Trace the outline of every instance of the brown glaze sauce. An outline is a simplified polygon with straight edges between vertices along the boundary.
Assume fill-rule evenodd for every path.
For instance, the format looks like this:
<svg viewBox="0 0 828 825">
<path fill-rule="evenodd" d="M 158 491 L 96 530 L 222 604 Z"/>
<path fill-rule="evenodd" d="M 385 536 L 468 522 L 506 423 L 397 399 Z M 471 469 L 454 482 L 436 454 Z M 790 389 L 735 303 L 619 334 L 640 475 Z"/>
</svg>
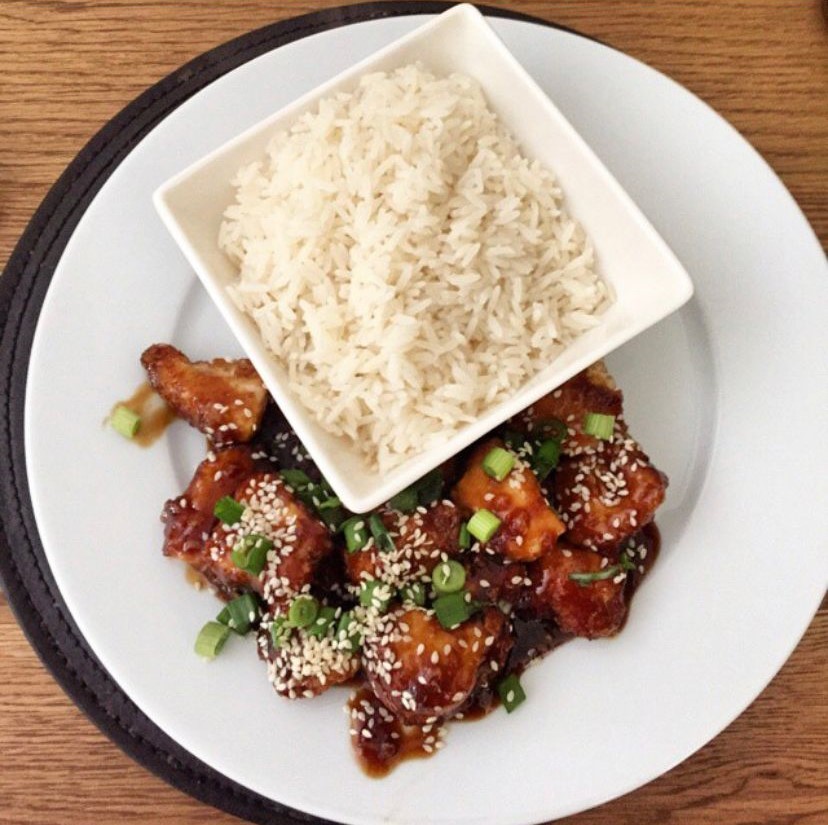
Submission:
<svg viewBox="0 0 828 825">
<path fill-rule="evenodd" d="M 429 757 L 440 747 L 431 744 L 440 723 L 427 729 L 405 725 L 384 708 L 378 698 L 362 684 L 349 701 L 348 707 L 351 724 L 351 741 L 360 767 L 370 777 L 381 778 L 407 759 Z M 574 637 L 549 623 L 514 615 L 512 619 L 514 643 L 502 675 L 520 674 L 531 664 Z M 642 528 L 631 540 L 636 547 L 645 546 L 647 550 L 645 559 L 637 562 L 645 571 L 630 572 L 626 585 L 627 617 L 632 599 L 640 584 L 654 564 L 660 549 L 660 534 L 654 522 Z M 478 689 L 452 721 L 477 721 L 500 706 L 500 700 L 494 685 L 486 684 Z M 367 727 L 371 738 L 364 737 L 363 730 Z"/>
<path fill-rule="evenodd" d="M 212 584 L 200 573 L 196 569 L 189 565 L 185 565 L 185 578 L 188 584 L 189 584 L 197 590 L 210 589 Z"/>
<path fill-rule="evenodd" d="M 422 726 L 405 724 L 387 710 L 369 688 L 363 686 L 357 690 L 348 703 L 351 742 L 360 767 L 371 778 L 383 778 L 398 764 L 404 760 L 430 757 L 440 746 L 440 723 Z"/>
<path fill-rule="evenodd" d="M 168 427 L 177 417 L 175 413 L 155 392 L 148 383 L 144 381 L 128 399 L 116 402 L 113 406 L 112 413 L 119 406 L 124 406 L 141 417 L 141 426 L 135 437 L 131 440 L 138 445 L 145 448 L 151 446 L 161 437 Z"/>
</svg>

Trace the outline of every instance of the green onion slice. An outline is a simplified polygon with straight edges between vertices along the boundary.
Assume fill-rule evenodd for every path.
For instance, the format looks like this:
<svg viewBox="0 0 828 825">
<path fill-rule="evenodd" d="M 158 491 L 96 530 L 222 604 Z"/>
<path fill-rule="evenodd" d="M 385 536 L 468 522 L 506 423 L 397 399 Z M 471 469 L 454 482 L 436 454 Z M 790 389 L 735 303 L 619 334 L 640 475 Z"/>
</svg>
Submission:
<svg viewBox="0 0 828 825">
<path fill-rule="evenodd" d="M 525 447 L 529 440 L 527 436 L 517 430 L 511 429 L 505 429 L 502 434 L 502 439 L 508 448 L 515 451 L 519 451 Z"/>
<path fill-rule="evenodd" d="M 432 584 L 436 592 L 440 595 L 444 595 L 456 593 L 462 589 L 466 580 L 466 573 L 464 567 L 458 562 L 454 560 L 449 560 L 438 563 L 432 572 Z"/>
<path fill-rule="evenodd" d="M 521 704 L 525 701 L 526 695 L 516 674 L 512 674 L 499 682 L 497 686 L 497 690 L 503 705 L 507 713 L 511 713 Z"/>
<path fill-rule="evenodd" d="M 532 457 L 532 467 L 535 474 L 539 481 L 543 481 L 547 478 L 549 474 L 558 464 L 561 452 L 561 445 L 559 441 L 552 439 L 547 439 L 539 445 Z"/>
<path fill-rule="evenodd" d="M 309 486 L 313 483 L 309 476 L 304 471 L 297 469 L 282 469 L 280 474 L 285 483 L 291 487 L 296 491 L 301 490 Z"/>
<path fill-rule="evenodd" d="M 515 464 L 516 458 L 512 453 L 500 447 L 495 447 L 487 453 L 482 462 L 482 468 L 486 474 L 498 482 L 502 481 L 509 475 Z"/>
<path fill-rule="evenodd" d="M 403 587 L 400 591 L 401 599 L 405 602 L 409 602 L 419 606 L 425 606 L 427 593 L 425 586 L 419 582 L 413 582 Z"/>
<path fill-rule="evenodd" d="M 584 416 L 583 429 L 584 433 L 603 440 L 611 440 L 613 433 L 615 422 L 615 416 L 590 412 Z"/>
<path fill-rule="evenodd" d="M 485 542 L 489 541 L 495 534 L 500 526 L 501 522 L 499 518 L 493 513 L 487 509 L 481 509 L 476 511 L 468 523 L 467 528 L 470 534 L 480 541 Z"/>
<path fill-rule="evenodd" d="M 379 550 L 383 552 L 390 552 L 396 549 L 393 540 L 379 515 L 373 513 L 368 520 L 369 528 Z"/>
<path fill-rule="evenodd" d="M 444 482 L 441 470 L 438 467 L 430 472 L 416 483 L 419 506 L 428 506 L 441 498 Z"/>
<path fill-rule="evenodd" d="M 480 605 L 476 602 L 471 601 L 469 595 L 466 591 L 461 591 L 441 596 L 434 601 L 432 605 L 436 616 L 442 627 L 446 629 L 453 629 L 469 619 L 476 611 Z"/>
<path fill-rule="evenodd" d="M 210 660 L 215 658 L 220 652 L 229 637 L 230 632 L 230 628 L 216 621 L 209 621 L 203 626 L 198 635 L 194 647 L 195 651 L 198 655 Z"/>
<path fill-rule="evenodd" d="M 341 506 L 341 502 L 339 498 L 335 496 L 331 496 L 321 501 L 317 507 L 317 509 L 321 511 L 325 510 L 329 510 L 337 508 Z"/>
<path fill-rule="evenodd" d="M 568 434 L 568 429 L 566 423 L 557 418 L 545 418 L 534 422 L 532 430 L 533 435 L 538 436 L 545 440 L 547 439 L 561 442 L 565 440 Z"/>
<path fill-rule="evenodd" d="M 320 607 L 318 615 L 311 625 L 306 628 L 308 635 L 320 638 L 326 636 L 330 628 L 334 624 L 336 613 L 336 608 L 326 605 Z"/>
<path fill-rule="evenodd" d="M 385 613 L 389 605 L 395 594 L 393 588 L 389 585 L 379 580 L 370 580 L 361 582 L 359 598 L 362 605 L 366 607 L 372 607 L 376 609 L 381 613 Z"/>
<path fill-rule="evenodd" d="M 292 629 L 287 617 L 279 615 L 273 620 L 270 627 L 270 634 L 272 643 L 275 648 L 279 648 L 289 639 Z"/>
<path fill-rule="evenodd" d="M 419 502 L 417 489 L 416 485 L 412 485 L 398 493 L 390 499 L 388 503 L 390 507 L 399 512 L 406 513 L 412 512 L 417 507 Z"/>
<path fill-rule="evenodd" d="M 126 438 L 131 439 L 137 435 L 140 429 L 141 423 L 141 417 L 132 410 L 123 405 L 118 405 L 111 414 L 109 421 L 114 430 Z"/>
<path fill-rule="evenodd" d="M 216 620 L 228 626 L 240 635 L 245 635 L 250 629 L 253 624 L 259 617 L 259 606 L 254 596 L 248 592 L 228 602 Z M 227 621 L 223 621 L 226 615 Z"/>
<path fill-rule="evenodd" d="M 356 652 L 362 646 L 362 636 L 359 630 L 359 625 L 355 616 L 352 611 L 347 611 L 342 613 L 337 626 L 336 637 L 342 647 L 352 652 Z"/>
<path fill-rule="evenodd" d="M 458 542 L 460 549 L 469 549 L 472 544 L 472 537 L 469 531 L 466 523 L 462 523 L 460 528 Z"/>
<path fill-rule="evenodd" d="M 273 548 L 273 542 L 266 537 L 255 533 L 251 533 L 243 538 L 231 553 L 231 559 L 238 568 L 257 576 L 261 573 L 266 564 L 268 552 Z"/>
<path fill-rule="evenodd" d="M 569 574 L 570 580 L 574 581 L 581 586 L 585 586 L 598 581 L 608 580 L 625 571 L 635 570 L 635 563 L 628 557 L 626 553 L 622 553 L 619 558 L 619 562 L 596 571 L 590 572 L 575 572 Z"/>
<path fill-rule="evenodd" d="M 362 516 L 353 516 L 345 521 L 341 527 L 346 543 L 347 552 L 352 553 L 362 549 L 368 541 L 368 531 L 366 527 L 365 518 Z"/>
<path fill-rule="evenodd" d="M 312 624 L 316 619 L 319 613 L 320 605 L 316 599 L 310 596 L 299 596 L 291 603 L 288 613 L 288 621 L 291 626 L 297 628 L 305 628 Z"/>
<path fill-rule="evenodd" d="M 214 516 L 224 523 L 230 525 L 238 523 L 241 519 L 245 509 L 244 505 L 238 502 L 229 496 L 224 496 L 217 501 L 214 510 Z"/>
</svg>

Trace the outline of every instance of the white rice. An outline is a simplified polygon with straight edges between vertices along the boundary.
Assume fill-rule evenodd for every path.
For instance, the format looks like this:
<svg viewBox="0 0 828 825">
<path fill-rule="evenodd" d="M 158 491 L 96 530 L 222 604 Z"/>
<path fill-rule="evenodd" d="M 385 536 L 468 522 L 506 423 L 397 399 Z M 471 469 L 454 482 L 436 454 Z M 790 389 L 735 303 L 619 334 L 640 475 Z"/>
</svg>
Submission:
<svg viewBox="0 0 828 825">
<path fill-rule="evenodd" d="M 446 438 L 510 395 L 551 362 L 571 340 L 596 325 L 611 299 L 607 285 L 596 272 L 592 245 L 563 208 L 561 192 L 551 171 L 523 157 L 517 144 L 490 109 L 476 81 L 462 75 L 437 78 L 418 64 L 365 76 L 355 91 L 323 100 L 289 130 L 274 134 L 264 159 L 241 169 L 235 178 L 236 202 L 226 209 L 219 245 L 239 267 L 238 281 L 228 289 L 239 308 L 255 320 L 267 346 L 287 370 L 293 392 L 328 432 L 352 440 L 371 468 L 384 472 Z"/>
</svg>

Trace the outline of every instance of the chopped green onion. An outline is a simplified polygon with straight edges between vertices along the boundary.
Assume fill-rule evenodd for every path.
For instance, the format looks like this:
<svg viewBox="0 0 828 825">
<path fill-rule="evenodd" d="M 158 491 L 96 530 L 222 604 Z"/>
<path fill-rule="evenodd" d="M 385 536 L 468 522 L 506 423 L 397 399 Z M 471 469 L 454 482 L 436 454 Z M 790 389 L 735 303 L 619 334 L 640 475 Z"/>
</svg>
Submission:
<svg viewBox="0 0 828 825">
<path fill-rule="evenodd" d="M 356 652 L 362 645 L 362 638 L 357 620 L 352 611 L 347 611 L 342 613 L 337 626 L 336 634 L 336 638 L 343 647 L 352 652 Z"/>
<path fill-rule="evenodd" d="M 331 496 L 322 501 L 317 505 L 317 509 L 321 511 L 324 510 L 329 510 L 337 508 L 341 506 L 341 502 L 339 498 L 335 496 Z"/>
<path fill-rule="evenodd" d="M 586 586 L 594 582 L 606 580 L 613 578 L 617 575 L 631 569 L 635 569 L 635 565 L 629 559 L 626 555 L 622 554 L 620 563 L 609 565 L 597 571 L 591 572 L 574 572 L 569 574 L 570 580 L 574 581 L 581 586 Z"/>
<path fill-rule="evenodd" d="M 381 613 L 385 613 L 394 595 L 394 592 L 391 586 L 379 580 L 371 580 L 361 582 L 359 598 L 362 605 L 366 607 L 372 607 L 376 609 Z"/>
<path fill-rule="evenodd" d="M 497 531 L 501 523 L 500 519 L 493 513 L 487 509 L 481 509 L 476 511 L 468 523 L 467 528 L 470 534 L 480 541 L 485 542 L 489 541 Z"/>
<path fill-rule="evenodd" d="M 291 487 L 296 491 L 304 489 L 313 483 L 309 476 L 304 471 L 297 469 L 282 469 L 280 474 L 285 483 Z"/>
<path fill-rule="evenodd" d="M 622 552 L 619 557 L 619 562 L 622 569 L 628 571 L 635 570 L 636 566 L 634 562 L 630 559 L 626 552 Z"/>
<path fill-rule="evenodd" d="M 303 628 L 312 624 L 318 616 L 320 606 L 318 601 L 314 598 L 310 596 L 299 596 L 291 603 L 288 613 L 288 621 L 291 626 L 297 628 Z"/>
<path fill-rule="evenodd" d="M 272 643 L 275 648 L 279 648 L 289 639 L 292 629 L 287 617 L 279 615 L 273 620 L 270 627 L 270 634 Z"/>
<path fill-rule="evenodd" d="M 368 541 L 368 533 L 363 516 L 353 516 L 347 520 L 342 524 L 341 529 L 344 535 L 348 553 L 352 553 L 362 549 Z"/>
<path fill-rule="evenodd" d="M 440 595 L 452 594 L 462 590 L 466 579 L 466 573 L 464 568 L 459 562 L 452 560 L 449 560 L 438 563 L 432 572 L 432 583 L 435 591 Z"/>
<path fill-rule="evenodd" d="M 534 422 L 532 429 L 533 435 L 539 436 L 544 440 L 550 439 L 561 442 L 568 436 L 568 429 L 566 423 L 557 418 L 545 418 Z"/>
<path fill-rule="evenodd" d="M 479 603 L 470 601 L 470 596 L 465 590 L 441 596 L 434 601 L 432 605 L 436 616 L 442 627 L 446 629 L 453 629 L 469 619 L 479 607 Z"/>
<path fill-rule="evenodd" d="M 505 429 L 502 434 L 502 438 L 507 447 L 515 451 L 519 451 L 524 448 L 528 441 L 527 436 L 517 430 L 511 429 Z"/>
<path fill-rule="evenodd" d="M 202 628 L 197 637 L 194 648 L 197 654 L 207 659 L 214 659 L 220 652 L 229 637 L 230 632 L 230 628 L 222 624 L 215 621 L 209 621 Z"/>
<path fill-rule="evenodd" d="M 240 635 L 245 635 L 259 616 L 259 606 L 254 596 L 246 593 L 229 602 L 217 617 L 217 621 L 228 626 Z"/>
<path fill-rule="evenodd" d="M 513 712 L 517 707 L 525 701 L 526 695 L 516 674 L 512 674 L 507 677 L 498 683 L 497 688 L 498 693 L 505 709 L 509 713 Z"/>
<path fill-rule="evenodd" d="M 368 520 L 369 528 L 379 550 L 383 552 L 390 552 L 396 549 L 393 540 L 379 515 L 373 513 Z"/>
<path fill-rule="evenodd" d="M 472 544 L 472 537 L 468 529 L 467 523 L 464 522 L 460 528 L 458 542 L 460 549 L 469 549 Z"/>
<path fill-rule="evenodd" d="M 214 516 L 225 524 L 229 525 L 233 525 L 239 522 L 245 510 L 244 505 L 238 502 L 229 496 L 224 496 L 218 500 L 214 508 Z"/>
<path fill-rule="evenodd" d="M 114 430 L 126 438 L 132 439 L 138 434 L 141 424 L 141 419 L 139 415 L 124 405 L 118 405 L 111 414 L 109 421 Z"/>
<path fill-rule="evenodd" d="M 487 453 L 482 462 L 482 468 L 486 474 L 498 482 L 502 481 L 509 475 L 515 464 L 516 459 L 514 455 L 508 451 L 500 447 L 495 447 Z"/>
<path fill-rule="evenodd" d="M 329 629 L 332 625 L 336 616 L 336 608 L 327 605 L 320 608 L 318 616 L 306 630 L 309 635 L 317 638 L 321 638 L 327 635 Z"/>
<path fill-rule="evenodd" d="M 401 599 L 405 602 L 410 602 L 419 606 L 424 606 L 426 603 L 426 598 L 427 594 L 425 586 L 419 582 L 414 582 L 403 587 L 400 591 Z"/>
<path fill-rule="evenodd" d="M 440 499 L 442 493 L 444 482 L 442 473 L 439 468 L 430 472 L 416 483 L 419 506 L 427 506 Z"/>
<path fill-rule="evenodd" d="M 558 465 L 561 451 L 561 445 L 559 441 L 552 439 L 547 439 L 539 445 L 532 457 L 532 467 L 535 474 L 539 481 L 544 481 L 552 470 Z"/>
<path fill-rule="evenodd" d="M 583 430 L 585 434 L 594 436 L 603 440 L 609 440 L 612 438 L 616 416 L 590 412 L 585 415 L 583 425 Z"/>
<path fill-rule="evenodd" d="M 391 508 L 403 513 L 407 513 L 415 510 L 418 505 L 418 494 L 416 485 L 412 485 L 401 491 L 391 498 L 388 503 Z"/>
<path fill-rule="evenodd" d="M 261 573 L 265 566 L 268 552 L 273 548 L 273 542 L 266 537 L 255 533 L 251 533 L 243 538 L 231 553 L 231 559 L 238 568 L 257 576 Z"/>
</svg>

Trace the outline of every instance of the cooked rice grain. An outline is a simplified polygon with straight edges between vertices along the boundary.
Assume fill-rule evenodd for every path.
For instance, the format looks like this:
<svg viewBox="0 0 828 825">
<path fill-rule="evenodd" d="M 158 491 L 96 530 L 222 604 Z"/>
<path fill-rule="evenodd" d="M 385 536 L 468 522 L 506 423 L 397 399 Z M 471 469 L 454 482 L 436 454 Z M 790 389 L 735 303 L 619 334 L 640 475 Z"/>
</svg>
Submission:
<svg viewBox="0 0 828 825">
<path fill-rule="evenodd" d="M 478 83 L 466 76 L 435 77 L 420 65 L 408 65 L 393 72 L 365 75 L 355 91 L 324 99 L 289 130 L 274 134 L 264 159 L 241 169 L 235 178 L 236 202 L 226 209 L 219 245 L 239 267 L 239 280 L 228 289 L 237 306 L 254 319 L 268 348 L 286 368 L 293 392 L 328 432 L 351 439 L 372 469 L 385 472 L 420 451 L 445 440 L 489 407 L 507 398 L 554 359 L 571 340 L 596 325 L 610 300 L 609 289 L 596 272 L 593 251 L 580 226 L 567 215 L 554 176 L 538 162 L 524 158 L 513 138 L 488 107 Z"/>
</svg>

